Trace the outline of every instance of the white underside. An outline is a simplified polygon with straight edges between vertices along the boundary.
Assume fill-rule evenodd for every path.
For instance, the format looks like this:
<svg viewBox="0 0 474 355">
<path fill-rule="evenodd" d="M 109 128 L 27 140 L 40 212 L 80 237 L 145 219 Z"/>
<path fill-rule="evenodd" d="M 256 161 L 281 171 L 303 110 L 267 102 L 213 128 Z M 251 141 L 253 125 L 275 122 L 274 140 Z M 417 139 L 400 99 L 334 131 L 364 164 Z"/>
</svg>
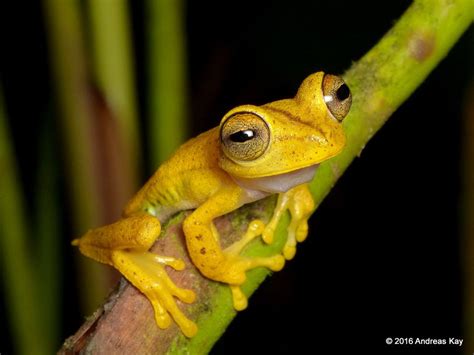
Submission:
<svg viewBox="0 0 474 355">
<path fill-rule="evenodd" d="M 298 185 L 311 181 L 316 173 L 316 170 L 319 164 L 318 164 L 283 174 L 258 178 L 243 178 L 233 177 L 234 181 L 246 191 L 245 203 L 247 203 L 258 200 L 271 194 L 285 192 Z"/>
</svg>

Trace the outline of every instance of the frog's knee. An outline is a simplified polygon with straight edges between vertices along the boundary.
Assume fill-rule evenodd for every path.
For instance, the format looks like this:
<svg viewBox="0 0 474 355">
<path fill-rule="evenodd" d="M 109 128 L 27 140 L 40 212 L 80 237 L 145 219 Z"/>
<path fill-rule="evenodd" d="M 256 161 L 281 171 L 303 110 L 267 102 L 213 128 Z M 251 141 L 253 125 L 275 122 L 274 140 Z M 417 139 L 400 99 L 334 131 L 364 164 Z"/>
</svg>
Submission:
<svg viewBox="0 0 474 355">
<path fill-rule="evenodd" d="M 141 246 L 145 250 L 150 249 L 154 242 L 155 242 L 161 231 L 161 225 L 159 220 L 154 216 L 145 213 L 135 216 L 130 217 L 127 219 L 128 225 L 122 230 L 127 233 L 127 229 L 131 231 L 130 235 L 133 235 L 134 241 L 137 245 L 137 246 Z"/>
</svg>

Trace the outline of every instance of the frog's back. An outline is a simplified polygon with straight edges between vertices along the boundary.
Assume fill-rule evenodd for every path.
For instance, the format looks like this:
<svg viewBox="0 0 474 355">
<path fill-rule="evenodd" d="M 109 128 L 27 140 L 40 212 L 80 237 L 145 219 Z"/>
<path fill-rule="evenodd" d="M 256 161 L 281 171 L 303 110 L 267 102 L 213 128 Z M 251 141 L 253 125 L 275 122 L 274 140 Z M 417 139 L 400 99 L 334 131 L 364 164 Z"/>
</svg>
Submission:
<svg viewBox="0 0 474 355">
<path fill-rule="evenodd" d="M 140 190 L 130 201 L 125 209 L 124 214 L 129 215 L 142 210 L 151 210 L 156 209 L 158 214 L 162 214 L 160 210 L 164 207 L 169 209 L 165 214 L 167 215 L 175 211 L 190 208 L 195 208 L 196 201 L 189 200 L 188 182 L 194 176 L 205 175 L 207 171 L 211 172 L 219 169 L 218 167 L 219 149 L 219 135 L 218 127 L 214 128 L 205 132 L 181 145 L 171 157 L 160 166 L 154 174 Z"/>
<path fill-rule="evenodd" d="M 189 140 L 180 146 L 172 156 L 159 167 L 152 178 L 152 179 L 156 177 L 160 179 L 170 176 L 175 177 L 191 170 L 212 168 L 218 165 L 217 164 L 219 155 L 219 146 L 218 127 L 216 127 L 199 135 Z"/>
</svg>

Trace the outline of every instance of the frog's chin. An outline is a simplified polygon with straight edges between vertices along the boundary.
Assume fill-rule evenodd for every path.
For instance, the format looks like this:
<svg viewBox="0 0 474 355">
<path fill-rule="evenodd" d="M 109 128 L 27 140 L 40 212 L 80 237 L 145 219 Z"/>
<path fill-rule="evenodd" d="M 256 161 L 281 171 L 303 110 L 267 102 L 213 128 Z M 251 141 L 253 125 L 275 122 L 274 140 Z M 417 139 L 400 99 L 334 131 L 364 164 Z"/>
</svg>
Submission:
<svg viewBox="0 0 474 355">
<path fill-rule="evenodd" d="M 249 192 L 259 192 L 264 194 L 283 193 L 298 185 L 308 182 L 312 180 L 319 164 L 315 164 L 310 166 L 285 173 L 277 175 L 253 178 L 232 177 L 237 184 Z"/>
</svg>

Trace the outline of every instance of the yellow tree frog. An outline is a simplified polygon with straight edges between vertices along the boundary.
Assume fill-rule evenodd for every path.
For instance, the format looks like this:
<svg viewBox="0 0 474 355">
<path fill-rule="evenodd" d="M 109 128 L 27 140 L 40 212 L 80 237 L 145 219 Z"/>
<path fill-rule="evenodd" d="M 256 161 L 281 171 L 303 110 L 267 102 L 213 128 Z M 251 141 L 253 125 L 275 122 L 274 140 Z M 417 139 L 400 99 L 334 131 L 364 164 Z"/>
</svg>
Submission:
<svg viewBox="0 0 474 355">
<path fill-rule="evenodd" d="M 351 93 L 341 77 L 317 72 L 304 80 L 294 98 L 277 101 L 261 106 L 245 105 L 234 108 L 222 118 L 220 125 L 190 140 L 181 146 L 171 158 L 163 163 L 125 208 L 122 219 L 115 223 L 89 231 L 79 239 L 73 241 L 85 255 L 114 267 L 149 299 L 154 309 L 157 326 L 167 328 L 173 318 L 186 336 L 191 337 L 197 333 L 197 325 L 185 316 L 176 303 L 175 297 L 186 303 L 192 303 L 195 298 L 194 291 L 177 287 L 168 276 L 164 265 L 181 271 L 184 267 L 183 261 L 166 255 L 157 255 L 148 251 L 160 235 L 160 224 L 178 211 L 195 210 L 182 222 L 188 251 L 193 263 L 205 277 L 230 285 L 235 309 L 240 310 L 247 306 L 247 300 L 240 287 L 246 279 L 246 270 L 258 267 L 265 267 L 277 271 L 283 268 L 285 260 L 294 257 L 297 241 L 304 241 L 308 231 L 307 220 L 315 206 L 307 185 L 314 175 L 318 164 L 338 154 L 345 145 L 345 137 L 341 123 L 351 107 Z M 220 245 L 218 232 L 213 223 L 215 218 L 235 210 L 244 205 L 275 193 L 280 193 L 272 220 L 266 226 L 259 220 L 251 222 L 241 240 L 224 249 Z M 288 209 L 292 219 L 288 229 L 288 238 L 282 253 L 269 257 L 244 257 L 239 254 L 252 239 L 261 236 L 266 243 L 271 243 L 274 231 L 280 217 Z"/>
</svg>

